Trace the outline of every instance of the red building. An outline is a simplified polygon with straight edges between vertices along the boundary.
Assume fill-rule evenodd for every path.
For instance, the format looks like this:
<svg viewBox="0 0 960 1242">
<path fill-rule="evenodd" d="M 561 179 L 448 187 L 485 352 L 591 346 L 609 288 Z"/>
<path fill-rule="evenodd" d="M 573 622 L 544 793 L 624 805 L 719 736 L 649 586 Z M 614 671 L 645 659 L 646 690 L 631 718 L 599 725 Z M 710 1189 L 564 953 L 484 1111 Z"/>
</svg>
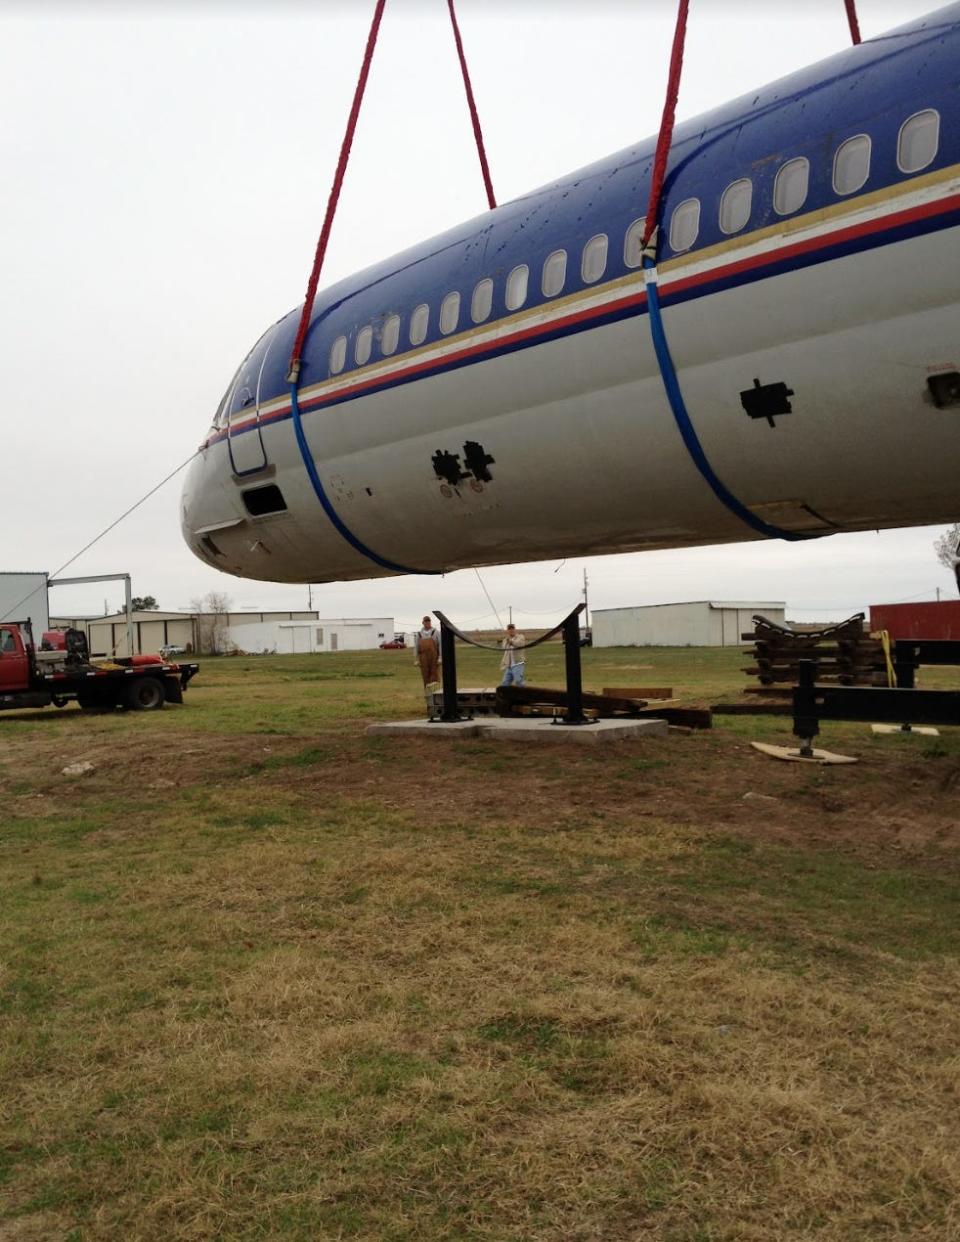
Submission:
<svg viewBox="0 0 960 1242">
<path fill-rule="evenodd" d="M 949 601 L 870 605 L 870 631 L 885 630 L 889 632 L 891 639 L 938 640 L 960 641 L 960 599 Z"/>
</svg>

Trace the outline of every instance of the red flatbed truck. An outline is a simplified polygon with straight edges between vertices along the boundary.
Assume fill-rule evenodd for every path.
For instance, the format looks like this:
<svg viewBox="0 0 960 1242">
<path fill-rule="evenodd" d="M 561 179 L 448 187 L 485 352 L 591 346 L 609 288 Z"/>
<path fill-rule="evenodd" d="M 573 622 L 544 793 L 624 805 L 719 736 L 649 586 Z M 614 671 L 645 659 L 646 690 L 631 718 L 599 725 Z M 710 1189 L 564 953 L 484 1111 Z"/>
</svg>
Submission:
<svg viewBox="0 0 960 1242">
<path fill-rule="evenodd" d="M 84 634 L 78 631 L 66 630 L 62 645 L 50 650 L 36 651 L 30 622 L 0 622 L 0 710 L 53 706 L 62 707 L 72 700 L 88 711 L 104 711 L 119 707 L 140 711 L 160 710 L 168 702 L 181 703 L 188 684 L 200 667 L 196 664 L 167 663 L 159 656 L 138 656 L 99 661 L 90 661 Z"/>
</svg>

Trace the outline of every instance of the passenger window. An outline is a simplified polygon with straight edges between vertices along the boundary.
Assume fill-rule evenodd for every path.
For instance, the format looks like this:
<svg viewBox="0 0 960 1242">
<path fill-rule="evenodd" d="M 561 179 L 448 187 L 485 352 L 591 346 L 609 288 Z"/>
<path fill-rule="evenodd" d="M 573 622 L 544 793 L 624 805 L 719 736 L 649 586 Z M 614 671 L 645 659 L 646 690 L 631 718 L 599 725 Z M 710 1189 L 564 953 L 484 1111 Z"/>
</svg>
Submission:
<svg viewBox="0 0 960 1242">
<path fill-rule="evenodd" d="M 581 275 L 583 282 L 589 284 L 594 283 L 602 277 L 606 269 L 608 248 L 608 238 L 606 234 L 599 234 L 590 239 L 585 245 L 582 253 L 581 268 Z"/>
<path fill-rule="evenodd" d="M 451 292 L 446 295 L 441 303 L 440 318 L 440 332 L 445 335 L 452 333 L 457 327 L 460 311 L 460 292 Z"/>
<path fill-rule="evenodd" d="M 420 303 L 412 312 L 409 329 L 409 337 L 411 345 L 416 346 L 421 344 L 425 339 L 427 334 L 429 317 L 429 305 Z"/>
<path fill-rule="evenodd" d="M 692 198 L 680 203 L 674 211 L 671 218 L 669 238 L 671 248 L 676 252 L 688 250 L 694 243 L 699 232 L 700 203 L 698 199 Z"/>
<path fill-rule="evenodd" d="M 358 333 L 355 345 L 355 360 L 358 366 L 362 366 L 367 363 L 371 355 L 373 334 L 371 326 L 367 325 Z"/>
<path fill-rule="evenodd" d="M 744 178 L 733 182 L 726 188 L 721 197 L 719 212 L 719 223 L 721 231 L 726 234 L 737 233 L 745 227 L 749 219 L 752 205 L 752 180 Z"/>
<path fill-rule="evenodd" d="M 898 139 L 897 161 L 900 171 L 907 173 L 917 172 L 928 166 L 936 156 L 938 148 L 940 116 L 935 110 L 925 110 L 909 118 L 901 127 Z"/>
<path fill-rule="evenodd" d="M 392 355 L 398 348 L 400 328 L 400 315 L 392 314 L 385 319 L 381 335 L 381 350 L 384 356 Z"/>
<path fill-rule="evenodd" d="M 626 231 L 624 246 L 624 263 L 629 268 L 636 268 L 642 266 L 642 246 L 645 223 L 645 217 L 633 222 Z"/>
<path fill-rule="evenodd" d="M 833 181 L 833 188 L 836 193 L 846 195 L 854 192 L 862 187 L 868 178 L 870 165 L 871 143 L 869 136 L 861 134 L 847 140 L 838 148 L 834 158 Z"/>
<path fill-rule="evenodd" d="M 774 186 L 774 210 L 780 215 L 790 214 L 800 209 L 806 201 L 809 183 L 809 161 L 804 157 L 798 157 L 785 162 L 777 173 Z"/>
<path fill-rule="evenodd" d="M 16 645 L 11 630 L 4 629 L 0 631 L 0 651 L 5 652 L 12 652 L 16 651 Z"/>
<path fill-rule="evenodd" d="M 543 265 L 542 278 L 542 291 L 545 297 L 553 297 L 560 293 L 564 286 L 566 272 L 567 254 L 565 250 L 557 250 L 550 254 Z"/>
<path fill-rule="evenodd" d="M 510 272 L 506 282 L 505 301 L 508 310 L 514 311 L 523 306 L 527 299 L 529 275 L 529 267 L 524 264 L 516 267 Z"/>
<path fill-rule="evenodd" d="M 329 369 L 331 374 L 337 374 L 341 372 L 345 366 L 346 358 L 347 341 L 345 336 L 342 335 L 337 337 L 331 346 L 329 360 Z"/>
<path fill-rule="evenodd" d="M 493 279 L 485 278 L 476 284 L 471 301 L 471 316 L 474 323 L 480 323 L 486 320 L 490 315 L 492 307 L 493 289 Z"/>
</svg>

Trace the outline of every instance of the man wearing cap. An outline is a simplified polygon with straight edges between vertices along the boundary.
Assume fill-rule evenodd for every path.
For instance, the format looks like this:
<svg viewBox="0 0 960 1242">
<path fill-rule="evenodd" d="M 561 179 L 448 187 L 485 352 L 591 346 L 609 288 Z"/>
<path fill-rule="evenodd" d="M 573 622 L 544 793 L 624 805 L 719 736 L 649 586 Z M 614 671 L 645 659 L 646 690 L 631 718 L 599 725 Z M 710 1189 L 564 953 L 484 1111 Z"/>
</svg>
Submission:
<svg viewBox="0 0 960 1242">
<path fill-rule="evenodd" d="M 431 616 L 427 615 L 422 618 L 422 629 L 415 634 L 415 661 L 420 669 L 424 686 L 437 682 L 439 678 L 439 661 L 440 653 L 439 634 L 432 624 Z"/>
</svg>

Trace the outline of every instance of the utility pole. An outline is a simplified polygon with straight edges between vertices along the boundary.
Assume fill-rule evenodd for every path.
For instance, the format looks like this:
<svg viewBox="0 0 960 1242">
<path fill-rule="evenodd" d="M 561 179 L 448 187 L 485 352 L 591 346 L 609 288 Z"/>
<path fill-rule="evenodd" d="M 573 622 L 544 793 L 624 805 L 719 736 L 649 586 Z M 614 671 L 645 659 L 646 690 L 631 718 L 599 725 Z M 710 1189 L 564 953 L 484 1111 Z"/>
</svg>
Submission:
<svg viewBox="0 0 960 1242">
<path fill-rule="evenodd" d="M 584 566 L 583 575 L 583 600 L 585 605 L 584 620 L 585 628 L 589 629 L 590 625 L 588 591 L 588 578 L 586 569 Z"/>
<path fill-rule="evenodd" d="M 312 599 L 312 584 L 308 584 L 308 610 L 311 611 L 313 610 Z"/>
<path fill-rule="evenodd" d="M 936 602 L 940 603 L 941 594 L 941 590 L 938 585 L 936 588 Z"/>
<path fill-rule="evenodd" d="M 512 624 L 513 623 L 512 618 L 512 605 L 508 607 L 509 619 L 509 623 Z"/>
</svg>

